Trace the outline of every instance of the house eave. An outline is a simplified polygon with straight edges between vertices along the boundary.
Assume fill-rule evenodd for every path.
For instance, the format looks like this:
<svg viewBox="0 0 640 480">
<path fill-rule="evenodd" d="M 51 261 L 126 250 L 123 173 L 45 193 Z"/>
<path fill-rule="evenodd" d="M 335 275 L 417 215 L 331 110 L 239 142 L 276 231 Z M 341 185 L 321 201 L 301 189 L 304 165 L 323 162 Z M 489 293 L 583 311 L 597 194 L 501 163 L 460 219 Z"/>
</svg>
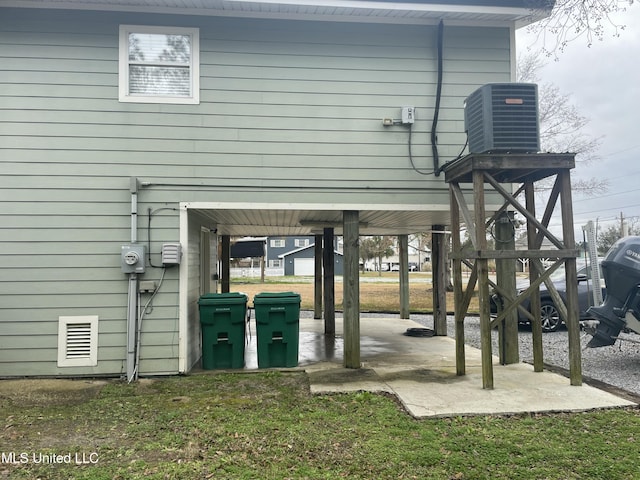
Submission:
<svg viewBox="0 0 640 480">
<path fill-rule="evenodd" d="M 359 22 L 382 23 L 432 24 L 442 20 L 451 25 L 513 25 L 520 27 L 537 21 L 547 16 L 552 11 L 548 1 L 495 2 L 485 1 L 483 5 L 467 5 L 460 1 L 435 3 L 408 0 L 404 2 L 361 0 L 158 0 L 0 0 L 0 7 L 61 9 L 136 12 L 206 16 L 223 16 Z M 502 3 L 511 4 L 506 7 Z"/>
</svg>

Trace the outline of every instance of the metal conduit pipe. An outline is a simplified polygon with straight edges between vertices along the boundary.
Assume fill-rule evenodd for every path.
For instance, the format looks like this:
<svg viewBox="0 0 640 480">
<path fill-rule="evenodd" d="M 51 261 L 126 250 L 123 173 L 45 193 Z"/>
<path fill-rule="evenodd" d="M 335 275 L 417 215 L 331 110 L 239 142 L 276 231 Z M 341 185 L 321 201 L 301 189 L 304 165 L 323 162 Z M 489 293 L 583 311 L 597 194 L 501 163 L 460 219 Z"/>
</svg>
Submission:
<svg viewBox="0 0 640 480">
<path fill-rule="evenodd" d="M 136 351 L 136 338 L 138 314 L 137 308 L 138 300 L 138 279 L 136 273 L 129 273 L 127 315 L 127 347 L 126 370 L 127 380 L 129 383 L 133 381 L 137 378 L 138 370 Z M 137 225 L 138 207 L 137 203 L 138 189 L 138 179 L 131 176 L 130 181 L 131 207 L 131 244 L 137 244 Z"/>
</svg>

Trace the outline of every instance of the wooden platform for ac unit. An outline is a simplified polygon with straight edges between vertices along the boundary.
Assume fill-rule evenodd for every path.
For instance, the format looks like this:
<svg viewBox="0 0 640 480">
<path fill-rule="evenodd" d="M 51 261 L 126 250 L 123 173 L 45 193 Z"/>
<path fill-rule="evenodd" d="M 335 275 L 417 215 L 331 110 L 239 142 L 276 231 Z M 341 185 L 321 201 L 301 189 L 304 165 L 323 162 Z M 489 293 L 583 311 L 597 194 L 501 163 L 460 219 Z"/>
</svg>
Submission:
<svg viewBox="0 0 640 480">
<path fill-rule="evenodd" d="M 464 332 L 464 319 L 477 284 L 480 315 L 483 389 L 494 388 L 493 374 L 491 329 L 498 326 L 500 334 L 500 362 L 504 364 L 518 362 L 518 350 L 517 312 L 523 299 L 529 296 L 532 312 L 540 312 L 539 285 L 544 282 L 561 310 L 564 304 L 570 359 L 570 385 L 582 385 L 578 308 L 576 258 L 578 254 L 575 244 L 571 192 L 570 171 L 575 165 L 575 154 L 506 154 L 471 154 L 444 166 L 445 180 L 449 185 L 451 213 L 453 276 L 455 305 L 456 369 L 458 375 L 465 375 Z M 504 225 L 508 227 L 512 213 L 517 212 L 526 219 L 528 249 L 516 251 L 513 247 L 489 250 L 487 240 L 487 228 L 495 227 L 497 233 L 504 233 Z M 554 176 L 555 181 L 541 220 L 536 219 L 534 191 L 535 183 Z M 539 315 L 527 314 L 532 321 L 532 334 L 535 371 L 543 371 L 542 329 Z M 530 288 L 519 296 L 515 292 L 515 262 L 517 258 L 528 258 L 530 266 Z M 560 298 L 548 277 L 563 263 L 566 271 L 566 305 Z M 504 198 L 503 206 L 488 216 L 484 193 L 487 185 Z M 548 230 L 549 222 L 558 200 L 561 208 L 563 240 L 559 239 Z M 490 302 L 490 286 L 497 290 L 506 301 L 495 319 L 491 319 Z M 462 250 L 461 221 L 465 224 L 473 246 L 471 250 Z M 488 264 L 489 259 L 497 259 L 496 283 L 490 282 Z M 466 288 L 462 284 L 462 264 L 469 265 L 471 272 Z M 557 261 L 545 271 L 540 261 L 554 257 Z M 541 250 L 540 246 L 545 236 L 556 249 Z M 464 190 L 462 184 L 472 184 L 472 206 L 466 203 L 471 196 L 468 185 Z M 525 198 L 523 206 L 518 199 L 522 193 Z M 506 221 L 496 223 L 499 218 Z"/>
</svg>

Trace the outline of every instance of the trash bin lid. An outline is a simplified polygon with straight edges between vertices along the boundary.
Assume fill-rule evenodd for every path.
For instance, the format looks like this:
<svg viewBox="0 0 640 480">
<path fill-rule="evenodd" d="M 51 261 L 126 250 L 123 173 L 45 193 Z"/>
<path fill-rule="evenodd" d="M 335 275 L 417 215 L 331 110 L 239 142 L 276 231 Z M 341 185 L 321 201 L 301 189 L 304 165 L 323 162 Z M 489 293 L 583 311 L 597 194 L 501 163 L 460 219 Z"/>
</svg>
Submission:
<svg viewBox="0 0 640 480">
<path fill-rule="evenodd" d="M 255 295 L 253 300 L 254 305 L 259 304 L 273 304 L 296 303 L 300 303 L 300 294 L 293 292 L 264 292 Z"/>
<path fill-rule="evenodd" d="M 199 298 L 198 305 L 217 305 L 240 304 L 246 304 L 247 300 L 247 295 L 243 293 L 237 292 L 231 292 L 227 293 L 208 293 L 203 295 Z"/>
</svg>

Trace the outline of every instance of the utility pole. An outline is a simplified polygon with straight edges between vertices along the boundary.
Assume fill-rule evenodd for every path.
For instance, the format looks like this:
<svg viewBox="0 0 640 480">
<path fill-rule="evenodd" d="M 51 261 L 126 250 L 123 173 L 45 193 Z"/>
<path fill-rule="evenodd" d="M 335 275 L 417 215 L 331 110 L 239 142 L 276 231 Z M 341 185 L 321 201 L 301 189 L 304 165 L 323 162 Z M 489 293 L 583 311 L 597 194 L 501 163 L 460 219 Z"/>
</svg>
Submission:
<svg viewBox="0 0 640 480">
<path fill-rule="evenodd" d="M 602 292 L 601 288 L 599 288 L 600 284 L 600 272 L 597 259 L 597 251 L 594 226 L 592 221 L 588 221 L 582 230 L 586 233 L 588 252 L 587 265 L 590 272 L 593 286 L 593 290 L 592 290 L 594 305 L 601 305 L 603 301 Z"/>
<path fill-rule="evenodd" d="M 621 212 L 620 215 L 620 222 L 621 228 L 620 230 L 621 234 L 621 238 L 628 236 L 628 225 L 625 223 L 623 215 L 623 212 Z"/>
</svg>

